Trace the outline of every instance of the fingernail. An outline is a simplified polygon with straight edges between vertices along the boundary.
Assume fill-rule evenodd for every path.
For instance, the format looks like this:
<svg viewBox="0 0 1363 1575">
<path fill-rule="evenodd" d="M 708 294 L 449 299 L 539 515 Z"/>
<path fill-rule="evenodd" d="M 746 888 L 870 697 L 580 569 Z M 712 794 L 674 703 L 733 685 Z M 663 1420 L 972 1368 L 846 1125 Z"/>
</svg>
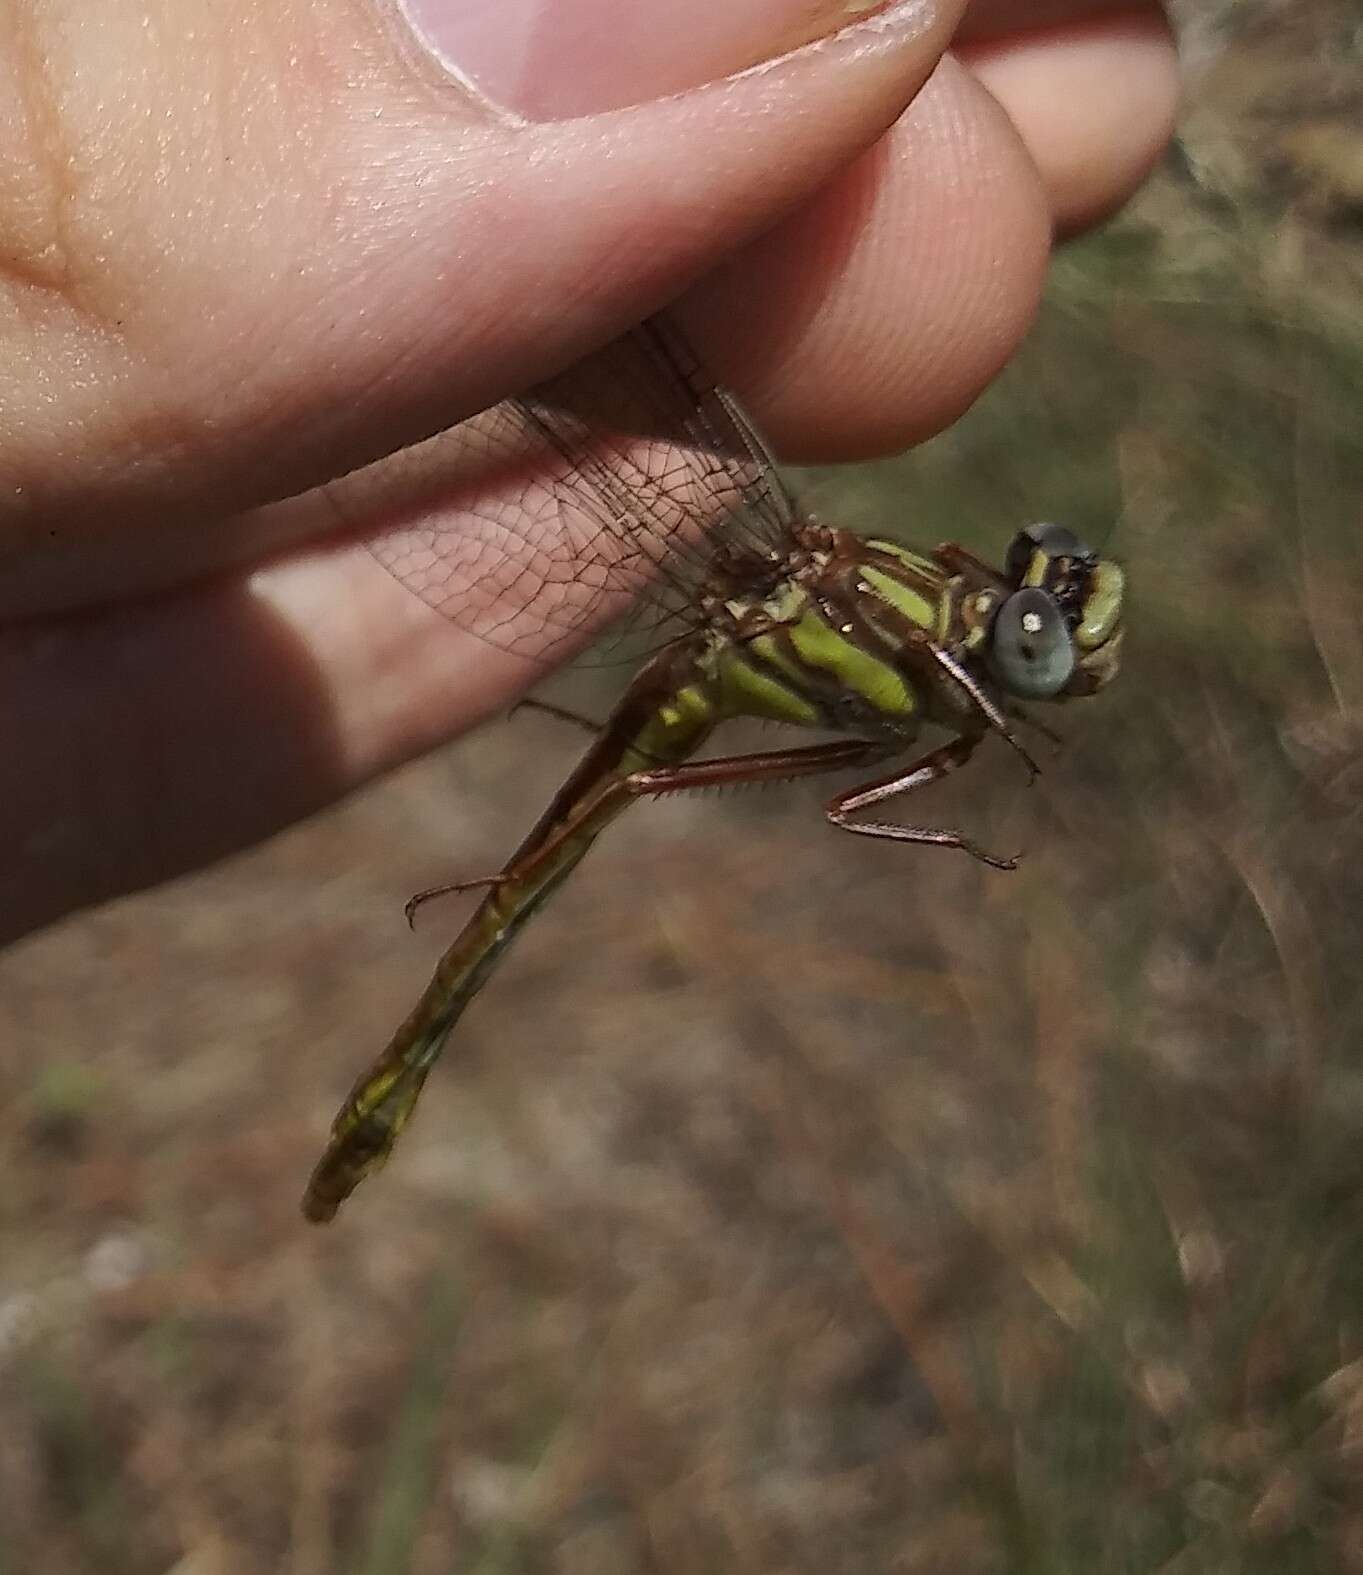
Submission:
<svg viewBox="0 0 1363 1575">
<path fill-rule="evenodd" d="M 780 55 L 888 8 L 889 0 L 726 0 L 713 6 L 691 0 L 397 0 L 418 35 L 443 64 L 470 83 L 491 103 L 533 120 L 564 119 L 655 99 L 718 79 Z"/>
</svg>

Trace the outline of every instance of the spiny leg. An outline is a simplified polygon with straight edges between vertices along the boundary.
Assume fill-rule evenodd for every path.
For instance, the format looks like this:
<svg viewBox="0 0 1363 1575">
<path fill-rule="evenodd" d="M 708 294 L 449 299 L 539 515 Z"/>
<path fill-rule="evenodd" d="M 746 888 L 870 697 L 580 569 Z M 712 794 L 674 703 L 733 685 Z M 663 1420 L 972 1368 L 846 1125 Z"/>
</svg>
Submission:
<svg viewBox="0 0 1363 1575">
<path fill-rule="evenodd" d="M 952 829 L 913 826 L 884 822 L 860 822 L 850 819 L 857 811 L 910 792 L 946 776 L 966 763 L 981 740 L 981 735 L 965 735 L 933 750 L 907 769 L 879 781 L 849 790 L 831 800 L 825 808 L 825 814 L 832 824 L 849 832 L 886 839 L 958 849 L 994 868 L 1009 870 L 1017 868 L 1018 858 L 1002 858 L 992 855 L 961 833 Z"/>
<path fill-rule="evenodd" d="M 787 780 L 862 765 L 896 752 L 896 746 L 859 739 L 849 739 L 819 745 L 725 757 L 637 771 L 622 779 L 622 786 L 634 797 L 664 796 L 676 792 L 730 785 L 745 785 Z"/>
<path fill-rule="evenodd" d="M 577 812 L 534 851 L 536 861 L 551 856 L 565 840 L 573 836 L 584 821 L 599 811 L 607 799 L 621 795 L 632 798 L 655 797 L 697 789 L 788 780 L 866 764 L 893 752 L 892 745 L 855 739 L 779 751 L 762 752 L 644 769 L 607 781 L 578 808 Z M 518 875 L 514 866 L 495 875 L 472 878 L 428 888 L 410 898 L 404 909 L 410 926 L 418 908 L 431 899 L 480 887 L 495 887 Z"/>
<path fill-rule="evenodd" d="M 1029 772 L 1029 780 L 1033 780 L 1041 774 L 1039 766 L 1010 727 L 1003 711 L 965 667 L 944 647 L 934 645 L 931 649 L 933 656 L 967 694 L 992 728 L 999 733 L 1024 762 Z"/>
</svg>

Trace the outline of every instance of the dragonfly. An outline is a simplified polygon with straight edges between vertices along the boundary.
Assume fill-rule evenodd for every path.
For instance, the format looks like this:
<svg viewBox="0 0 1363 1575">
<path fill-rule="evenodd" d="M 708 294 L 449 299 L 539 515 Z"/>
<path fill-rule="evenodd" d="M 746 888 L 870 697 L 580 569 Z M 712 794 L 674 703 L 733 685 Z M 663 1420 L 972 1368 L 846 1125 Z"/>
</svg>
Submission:
<svg viewBox="0 0 1363 1575">
<path fill-rule="evenodd" d="M 956 829 L 886 818 L 884 807 L 964 767 L 984 740 L 996 734 L 1037 774 L 1022 734 L 1029 702 L 1065 702 L 1099 693 L 1118 672 L 1123 635 L 1123 569 L 1059 523 L 1031 524 L 1016 532 L 997 567 L 952 542 L 927 550 L 823 523 L 797 508 L 761 438 L 732 396 L 705 371 L 675 325 L 652 318 L 584 366 L 474 419 L 467 438 L 503 475 L 526 477 L 514 509 L 498 502 L 446 524 L 426 524 L 380 536 L 369 549 L 404 585 L 490 643 L 514 650 L 533 638 L 540 654 L 577 640 L 611 605 L 660 608 L 667 637 L 639 669 L 581 759 L 501 871 L 417 894 L 407 911 L 443 892 L 481 889 L 481 902 L 440 960 L 423 995 L 342 1105 L 302 1201 L 310 1221 L 329 1222 L 355 1187 L 389 1158 L 452 1031 L 520 931 L 558 889 L 609 824 L 635 802 L 724 785 L 773 783 L 855 768 L 890 768 L 828 800 L 823 813 L 834 828 L 868 838 L 954 850 L 1000 870 L 1016 867 Z M 696 757 L 723 723 L 748 717 L 835 736 L 757 753 Z M 528 612 L 512 623 L 503 612 L 509 589 L 520 593 Z M 925 727 L 944 737 L 918 753 Z"/>
</svg>

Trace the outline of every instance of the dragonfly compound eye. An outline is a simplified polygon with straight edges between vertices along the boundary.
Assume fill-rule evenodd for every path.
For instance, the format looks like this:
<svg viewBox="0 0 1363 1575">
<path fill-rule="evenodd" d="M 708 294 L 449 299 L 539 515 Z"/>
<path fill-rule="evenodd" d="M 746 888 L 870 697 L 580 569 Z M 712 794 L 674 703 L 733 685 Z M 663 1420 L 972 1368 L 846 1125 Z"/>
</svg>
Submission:
<svg viewBox="0 0 1363 1575">
<path fill-rule="evenodd" d="M 993 623 L 990 662 L 998 678 L 1010 692 L 1024 699 L 1052 698 L 1065 688 L 1075 669 L 1075 652 L 1064 616 L 1053 598 L 1046 591 L 1028 587 L 1013 593 L 1001 605 Z"/>
<path fill-rule="evenodd" d="M 1036 523 L 1018 532 L 1009 547 L 1006 559 L 1006 574 L 1011 583 L 1017 586 L 1047 584 L 1051 576 L 1051 566 L 1062 559 L 1075 563 L 1092 562 L 1095 556 L 1091 549 L 1067 527 L 1052 523 Z"/>
</svg>

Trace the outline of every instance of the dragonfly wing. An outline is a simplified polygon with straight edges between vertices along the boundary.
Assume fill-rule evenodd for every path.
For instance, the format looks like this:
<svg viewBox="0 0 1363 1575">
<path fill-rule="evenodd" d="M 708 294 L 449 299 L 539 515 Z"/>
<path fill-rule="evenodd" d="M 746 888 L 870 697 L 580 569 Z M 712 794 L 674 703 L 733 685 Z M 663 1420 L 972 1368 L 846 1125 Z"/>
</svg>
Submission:
<svg viewBox="0 0 1363 1575">
<path fill-rule="evenodd" d="M 436 610 L 494 645 L 541 657 L 574 643 L 642 597 L 666 615 L 685 615 L 695 605 L 695 589 L 720 540 L 765 552 L 784 550 L 794 510 L 765 445 L 729 394 L 715 385 L 673 325 L 655 318 L 563 374 L 465 423 L 439 441 L 457 441 L 470 462 L 469 479 L 434 506 L 415 505 L 389 521 L 369 549 L 385 568 Z"/>
</svg>

